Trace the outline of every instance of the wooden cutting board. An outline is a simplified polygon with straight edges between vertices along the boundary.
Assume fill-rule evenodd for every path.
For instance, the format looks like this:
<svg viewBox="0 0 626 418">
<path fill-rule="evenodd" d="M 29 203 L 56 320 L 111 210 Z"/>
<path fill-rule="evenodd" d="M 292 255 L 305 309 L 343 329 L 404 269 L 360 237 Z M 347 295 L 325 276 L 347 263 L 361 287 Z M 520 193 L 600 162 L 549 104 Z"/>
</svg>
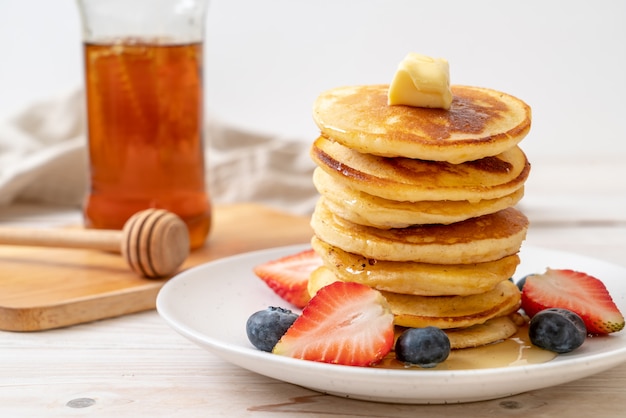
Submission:
<svg viewBox="0 0 626 418">
<path fill-rule="evenodd" d="M 0 329 L 10 331 L 36 331 L 56 328 L 148 310 L 155 308 L 157 294 L 168 279 L 147 279 L 139 277 L 130 271 L 128 266 L 120 255 L 91 250 L 10 246 L 0 246 Z M 293 216 L 254 204 L 229 205 L 214 208 L 212 232 L 204 247 L 191 253 L 181 270 L 219 258 L 240 253 L 279 246 L 305 243 L 309 242 L 312 234 L 308 217 Z"/>
</svg>

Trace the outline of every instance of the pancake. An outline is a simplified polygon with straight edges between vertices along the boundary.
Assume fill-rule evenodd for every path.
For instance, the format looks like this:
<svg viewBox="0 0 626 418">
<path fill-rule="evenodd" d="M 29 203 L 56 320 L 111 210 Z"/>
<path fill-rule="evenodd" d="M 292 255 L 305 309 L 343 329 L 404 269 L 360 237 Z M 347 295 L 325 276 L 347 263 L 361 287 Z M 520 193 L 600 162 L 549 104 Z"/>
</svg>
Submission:
<svg viewBox="0 0 626 418">
<path fill-rule="evenodd" d="M 450 341 L 451 349 L 456 350 L 456 349 L 473 348 L 502 341 L 514 335 L 525 322 L 519 313 L 512 314 L 491 319 L 482 324 L 478 324 L 470 327 L 457 329 L 447 329 L 443 330 L 447 335 Z M 404 327 L 396 327 L 395 332 L 395 340 L 408 328 Z M 394 354 L 392 358 L 396 358 Z"/>
<path fill-rule="evenodd" d="M 439 201 L 444 200 L 477 202 L 486 199 L 495 199 L 509 195 L 522 188 L 530 172 L 530 165 L 524 153 L 519 147 L 515 146 L 497 155 L 460 164 L 404 158 L 389 158 L 368 154 L 363 154 L 324 137 L 319 137 L 313 144 L 310 154 L 314 162 L 329 175 L 346 186 L 376 196 L 395 201 Z"/>
<path fill-rule="evenodd" d="M 499 154 L 519 143 L 529 133 L 531 122 L 531 109 L 526 103 L 508 94 L 485 88 L 465 86 L 451 86 L 453 100 L 449 110 L 387 104 L 388 85 L 344 86 L 329 90 L 318 96 L 313 106 L 313 117 L 322 134 L 359 152 L 389 157 L 401 157 L 457 163 L 479 159 Z"/>
<path fill-rule="evenodd" d="M 494 261 L 517 253 L 526 235 L 528 220 L 522 213 L 514 208 L 508 208 L 495 213 L 447 225 L 418 225 L 406 228 L 390 229 L 385 230 L 356 224 L 346 220 L 332 213 L 325 204 L 325 199 L 322 195 L 318 201 L 311 219 L 311 225 L 316 236 L 320 239 L 347 252 L 360 254 L 367 258 L 389 261 L 410 261 L 435 264 L 467 264 Z"/>
<path fill-rule="evenodd" d="M 491 319 L 482 324 L 478 324 L 467 328 L 455 329 L 450 329 L 444 330 L 448 336 L 450 341 L 451 349 L 473 348 L 501 341 L 512 336 L 517 332 L 519 319 L 515 319 L 518 314 L 513 314 Z"/>
<path fill-rule="evenodd" d="M 407 295 L 381 291 L 387 300 L 394 315 L 394 323 L 399 326 L 412 327 L 419 327 L 434 326 L 443 329 L 464 328 L 483 323 L 490 319 L 510 314 L 518 310 L 521 302 L 521 296 L 519 290 L 515 284 L 506 280 L 497 285 L 493 290 L 478 295 L 462 296 L 444 296 L 434 297 Z"/>
<path fill-rule="evenodd" d="M 326 198 L 326 204 L 332 212 L 347 220 L 362 225 L 371 226 L 383 229 L 396 228 L 402 228 L 419 224 L 449 224 L 492 213 L 513 206 L 519 202 L 525 193 L 523 187 L 506 196 L 500 198 L 480 200 L 476 202 L 462 201 L 421 201 L 417 202 L 395 201 L 378 197 L 349 187 L 338 181 L 318 167 L 314 170 L 313 182 L 318 192 Z"/>
<path fill-rule="evenodd" d="M 428 264 L 424 263 L 384 261 L 369 259 L 360 255 L 346 252 L 336 247 L 332 246 L 313 236 L 311 243 L 313 248 L 323 261 L 325 266 L 340 280 L 361 283 L 377 289 L 397 293 L 427 296 L 458 295 L 462 296 L 481 293 L 491 290 L 502 281 L 507 280 L 512 276 L 519 262 L 518 254 L 508 256 L 498 260 L 484 263 L 464 264 Z"/>
<path fill-rule="evenodd" d="M 467 296 L 419 296 L 380 291 L 387 301 L 394 316 L 394 325 L 409 327 L 420 327 L 433 326 L 443 329 L 451 329 L 464 328 L 484 323 L 491 319 L 507 315 L 518 310 L 521 302 L 521 295 L 519 290 L 513 282 L 506 280 L 499 283 L 494 289 L 480 294 Z M 312 297 L 321 288 L 339 279 L 327 267 L 323 266 L 313 271 L 309 280 L 308 289 Z"/>
</svg>

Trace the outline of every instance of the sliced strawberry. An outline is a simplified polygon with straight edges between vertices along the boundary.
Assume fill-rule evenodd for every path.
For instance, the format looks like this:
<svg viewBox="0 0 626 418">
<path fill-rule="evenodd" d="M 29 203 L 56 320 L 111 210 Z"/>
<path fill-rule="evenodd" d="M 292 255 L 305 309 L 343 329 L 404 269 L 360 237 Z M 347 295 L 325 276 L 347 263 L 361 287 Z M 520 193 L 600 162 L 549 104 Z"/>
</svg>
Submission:
<svg viewBox="0 0 626 418">
<path fill-rule="evenodd" d="M 308 280 L 312 271 L 322 265 L 322 260 L 312 249 L 308 249 L 295 254 L 261 264 L 254 268 L 254 273 L 261 279 L 277 294 L 286 301 L 299 308 L 303 308 L 310 299 L 307 288 Z"/>
<path fill-rule="evenodd" d="M 578 314 L 584 321 L 589 334 L 605 334 L 619 331 L 623 329 L 625 324 L 623 316 L 618 309 L 605 286 L 600 280 L 585 273 L 562 269 L 547 269 L 546 273 L 527 276 L 522 293 L 522 308 L 531 318 L 540 311 L 547 308 L 562 308 L 570 310 Z"/>
<path fill-rule="evenodd" d="M 394 337 L 393 316 L 385 298 L 376 290 L 362 284 L 349 282 L 335 282 L 320 289 L 304 309 L 302 313 L 273 349 L 273 353 L 296 358 L 328 363 L 357 366 L 368 366 L 376 363 L 389 353 L 393 345 Z"/>
</svg>

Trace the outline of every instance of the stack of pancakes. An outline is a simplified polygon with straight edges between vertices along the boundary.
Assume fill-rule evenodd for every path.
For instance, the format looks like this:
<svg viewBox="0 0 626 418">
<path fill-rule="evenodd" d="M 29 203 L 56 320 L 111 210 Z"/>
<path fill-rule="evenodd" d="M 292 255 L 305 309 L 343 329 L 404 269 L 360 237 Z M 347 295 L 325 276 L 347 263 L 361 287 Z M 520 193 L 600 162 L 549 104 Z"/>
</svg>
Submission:
<svg viewBox="0 0 626 418">
<path fill-rule="evenodd" d="M 403 327 L 435 326 L 447 331 L 453 348 L 472 347 L 507 338 L 518 330 L 514 314 L 520 307 L 520 292 L 510 279 L 519 263 L 518 252 L 526 234 L 528 219 L 514 207 L 522 197 L 531 166 L 518 144 L 530 130 L 531 114 L 529 106 L 513 96 L 490 89 L 452 85 L 453 102 L 449 110 L 387 104 L 388 85 L 368 85 L 337 88 L 321 94 L 314 104 L 314 119 L 322 133 L 312 146 L 311 155 L 316 164 L 313 181 L 321 195 L 311 220 L 314 233 L 312 244 L 325 265 L 313 273 L 309 285 L 310 293 L 335 280 L 359 282 L 380 290 L 389 301 L 397 325 Z"/>
</svg>

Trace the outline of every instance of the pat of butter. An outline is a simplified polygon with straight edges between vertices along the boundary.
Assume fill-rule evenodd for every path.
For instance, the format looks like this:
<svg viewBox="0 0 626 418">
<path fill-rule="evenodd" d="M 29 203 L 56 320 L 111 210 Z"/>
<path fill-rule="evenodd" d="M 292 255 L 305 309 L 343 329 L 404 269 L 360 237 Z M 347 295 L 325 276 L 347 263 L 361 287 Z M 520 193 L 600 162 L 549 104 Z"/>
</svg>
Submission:
<svg viewBox="0 0 626 418">
<path fill-rule="evenodd" d="M 388 91 L 388 105 L 407 105 L 417 107 L 438 108 L 449 109 L 452 101 L 452 95 L 450 87 L 449 65 L 447 60 L 440 58 L 433 58 L 415 53 L 409 53 L 399 65 Z"/>
</svg>

